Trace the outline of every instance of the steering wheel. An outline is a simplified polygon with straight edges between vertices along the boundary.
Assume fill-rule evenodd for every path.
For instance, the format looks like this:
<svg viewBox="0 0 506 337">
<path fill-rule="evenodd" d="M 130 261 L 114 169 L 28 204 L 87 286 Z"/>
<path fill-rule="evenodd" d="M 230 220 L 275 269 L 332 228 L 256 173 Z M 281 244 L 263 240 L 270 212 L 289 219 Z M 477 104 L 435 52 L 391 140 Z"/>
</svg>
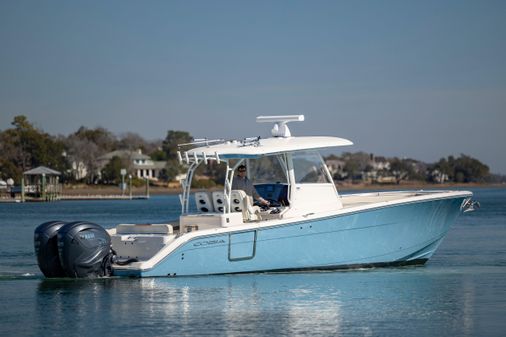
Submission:
<svg viewBox="0 0 506 337">
<path fill-rule="evenodd" d="M 271 199 L 267 200 L 269 201 L 271 207 L 280 207 L 282 206 L 280 202 L 277 200 Z"/>
<path fill-rule="evenodd" d="M 281 207 L 281 203 L 280 205 L 279 201 L 272 199 L 264 199 L 269 202 L 269 206 L 265 205 L 263 205 L 259 202 L 256 199 L 254 203 L 255 206 L 259 206 L 266 209 L 270 207 Z"/>
</svg>

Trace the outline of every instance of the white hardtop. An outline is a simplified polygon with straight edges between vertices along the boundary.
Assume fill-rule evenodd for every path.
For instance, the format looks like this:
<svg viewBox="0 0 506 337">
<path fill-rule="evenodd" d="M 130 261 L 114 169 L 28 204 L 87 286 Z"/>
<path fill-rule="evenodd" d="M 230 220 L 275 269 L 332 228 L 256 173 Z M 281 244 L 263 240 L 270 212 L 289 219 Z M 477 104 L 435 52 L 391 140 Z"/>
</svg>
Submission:
<svg viewBox="0 0 506 337">
<path fill-rule="evenodd" d="M 287 152 L 321 149 L 335 147 L 352 145 L 353 143 L 346 139 L 336 137 L 320 136 L 309 136 L 307 137 L 275 137 L 263 139 L 257 138 L 240 141 L 228 141 L 214 145 L 198 147 L 187 151 L 188 157 L 201 156 L 212 157 L 217 155 L 221 158 L 225 159 L 238 158 L 252 158 L 267 155 L 272 155 Z"/>
<path fill-rule="evenodd" d="M 257 122 L 264 123 L 275 123 L 271 131 L 272 137 L 263 139 L 256 137 L 230 141 L 220 140 L 196 140 L 190 143 L 178 145 L 180 149 L 187 146 L 199 146 L 183 152 L 177 151 L 180 163 L 189 165 L 187 176 L 182 183 L 184 193 L 180 196 L 182 207 L 182 214 L 186 216 L 189 212 L 189 203 L 191 183 L 195 169 L 202 163 L 206 164 L 210 161 L 215 161 L 219 164 L 222 161 L 226 163 L 226 171 L 223 194 L 221 198 L 215 197 L 224 201 L 223 214 L 231 214 L 231 205 L 232 185 L 236 168 L 244 162 L 249 169 L 249 159 L 254 159 L 266 156 L 276 156 L 285 176 L 288 189 L 285 201 L 291 205 L 286 211 L 286 215 L 307 214 L 308 210 L 317 211 L 337 210 L 343 208 L 335 186 L 332 182 L 332 178 L 318 150 L 333 147 L 352 145 L 351 141 L 342 138 L 325 136 L 317 136 L 293 137 L 286 123 L 304 121 L 304 115 L 290 115 L 286 116 L 257 116 Z M 302 160 L 305 164 L 299 167 L 294 167 L 293 157 L 298 155 L 305 156 Z M 310 177 L 302 183 L 297 181 L 296 175 L 308 169 L 308 163 L 310 170 L 302 175 Z M 299 153 L 307 151 L 313 153 Z"/>
</svg>

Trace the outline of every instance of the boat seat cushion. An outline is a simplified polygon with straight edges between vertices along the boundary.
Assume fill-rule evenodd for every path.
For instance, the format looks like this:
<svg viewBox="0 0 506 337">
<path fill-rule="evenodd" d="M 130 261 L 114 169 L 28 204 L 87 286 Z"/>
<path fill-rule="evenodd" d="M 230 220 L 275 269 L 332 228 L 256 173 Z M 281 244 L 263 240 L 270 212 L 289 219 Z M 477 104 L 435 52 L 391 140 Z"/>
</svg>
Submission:
<svg viewBox="0 0 506 337">
<path fill-rule="evenodd" d="M 256 206 L 253 206 L 253 197 L 249 196 L 242 190 L 231 190 L 231 202 L 232 212 L 242 212 L 244 221 L 253 221 L 260 220 L 259 215 L 260 207 Z"/>
<path fill-rule="evenodd" d="M 116 227 L 116 234 L 156 234 L 168 235 L 173 234 L 173 226 L 169 224 L 121 224 Z"/>
</svg>

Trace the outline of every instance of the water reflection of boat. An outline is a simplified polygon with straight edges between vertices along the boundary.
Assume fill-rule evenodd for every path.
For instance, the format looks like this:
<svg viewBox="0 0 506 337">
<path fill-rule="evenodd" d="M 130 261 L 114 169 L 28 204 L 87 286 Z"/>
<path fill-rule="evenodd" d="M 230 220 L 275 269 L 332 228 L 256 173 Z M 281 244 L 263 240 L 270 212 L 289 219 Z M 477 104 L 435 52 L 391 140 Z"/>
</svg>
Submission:
<svg viewBox="0 0 506 337">
<path fill-rule="evenodd" d="M 36 298 L 35 309 L 37 314 L 32 335 L 49 328 L 53 332 L 84 331 L 102 335 L 124 328 L 126 336 L 140 336 L 148 330 L 150 335 L 229 335 L 262 336 L 323 335 L 327 336 L 354 335 L 416 335 L 425 335 L 430 321 L 430 331 L 445 331 L 452 335 L 473 335 L 473 324 L 477 324 L 480 311 L 476 312 L 476 300 L 483 301 L 474 287 L 473 274 L 464 280 L 454 276 L 456 271 L 440 270 L 434 273 L 417 268 L 371 270 L 356 272 L 273 273 L 203 277 L 130 279 L 126 278 L 109 278 L 94 280 L 40 280 L 35 298 L 30 291 L 26 302 Z M 486 292 L 485 301 L 494 298 L 492 292 Z M 403 323 L 407 317 L 413 319 L 409 326 Z M 132 311 L 137 319 L 132 320 Z"/>
<path fill-rule="evenodd" d="M 178 221 L 167 224 L 121 224 L 109 231 L 112 247 L 116 255 L 111 267 L 113 276 L 164 276 L 197 275 L 274 271 L 350 268 L 376 266 L 423 264 L 432 256 L 460 212 L 473 209 L 472 193 L 465 191 L 405 191 L 340 195 L 319 152 L 323 149 L 351 145 L 351 141 L 335 137 L 292 137 L 286 123 L 294 121 L 304 121 L 304 116 L 268 116 L 256 118 L 258 122 L 273 122 L 272 137 L 264 139 L 257 137 L 234 141 L 201 141 L 181 145 L 189 147 L 179 153 L 180 161 L 189 166 L 181 197 L 182 213 Z M 226 173 L 223 191 L 190 193 L 192 178 L 200 164 L 223 164 Z M 233 190 L 232 185 L 236 170 L 241 165 L 245 165 L 260 195 L 270 201 L 270 207 L 261 208 L 253 204 L 252 199 L 241 190 Z M 194 198 L 198 210 L 192 213 L 190 205 Z"/>
</svg>

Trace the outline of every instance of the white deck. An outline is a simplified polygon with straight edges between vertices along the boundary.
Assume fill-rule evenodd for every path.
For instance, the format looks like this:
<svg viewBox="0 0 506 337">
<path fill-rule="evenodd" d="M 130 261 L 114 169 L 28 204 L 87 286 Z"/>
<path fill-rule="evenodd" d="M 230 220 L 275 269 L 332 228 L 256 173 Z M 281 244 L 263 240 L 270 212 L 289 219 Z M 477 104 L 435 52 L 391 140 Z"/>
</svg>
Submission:
<svg viewBox="0 0 506 337">
<path fill-rule="evenodd" d="M 432 195 L 437 193 L 446 192 L 444 191 L 397 191 L 395 192 L 379 192 L 369 193 L 347 194 L 341 194 L 340 198 L 344 208 L 348 208 L 367 205 L 377 203 L 400 200 L 413 197 L 422 196 Z"/>
</svg>

